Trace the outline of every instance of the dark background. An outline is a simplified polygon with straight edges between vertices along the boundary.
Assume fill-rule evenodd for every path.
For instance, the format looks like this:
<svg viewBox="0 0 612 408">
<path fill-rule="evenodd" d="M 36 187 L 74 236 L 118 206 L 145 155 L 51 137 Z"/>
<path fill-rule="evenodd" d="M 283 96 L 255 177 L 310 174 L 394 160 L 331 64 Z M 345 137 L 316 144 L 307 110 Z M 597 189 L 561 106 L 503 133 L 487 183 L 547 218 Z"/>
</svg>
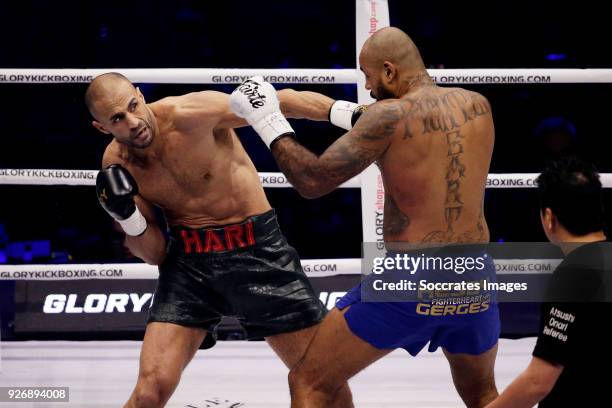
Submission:
<svg viewBox="0 0 612 408">
<path fill-rule="evenodd" d="M 138 1 L 37 2 L 33 1 L 2 2 L 0 13 L 0 66 L 7 68 L 128 68 L 181 67 L 254 68 L 355 68 L 355 9 L 354 0 L 229 1 Z M 586 1 L 566 6 L 552 1 L 474 2 L 426 2 L 389 0 L 391 23 L 405 30 L 419 46 L 427 66 L 434 68 L 611 68 L 609 19 L 600 2 Z M 612 84 L 551 84 L 529 85 L 467 86 L 487 96 L 493 108 L 496 127 L 496 141 L 491 172 L 538 172 L 547 158 L 574 151 L 595 162 L 601 172 L 612 172 L 609 150 Z M 97 169 L 108 137 L 94 131 L 82 101 L 86 84 L 1 85 L 0 168 Z M 41 258 L 0 256 L 3 263 L 94 262 L 127 261 L 120 234 L 113 227 L 110 219 L 99 207 L 92 187 L 50 187 L 0 186 L 0 253 L 15 242 L 50 241 L 50 253 Z M 362 237 L 359 189 L 342 189 L 314 201 L 303 200 L 292 189 L 267 189 L 269 199 L 278 212 L 284 232 L 303 258 L 359 257 Z M 487 190 L 485 209 L 493 241 L 543 241 L 534 189 Z M 328 124 L 295 122 L 298 135 L 317 134 L 316 138 L 300 140 L 318 153 L 342 133 Z M 204 89 L 231 91 L 234 86 L 141 84 L 141 89 L 149 100 Z M 270 154 L 249 128 L 238 132 L 259 171 L 277 171 Z M 293 86 L 297 89 L 316 90 L 336 98 L 356 100 L 355 85 Z M 608 189 L 606 202 L 612 197 Z"/>
</svg>

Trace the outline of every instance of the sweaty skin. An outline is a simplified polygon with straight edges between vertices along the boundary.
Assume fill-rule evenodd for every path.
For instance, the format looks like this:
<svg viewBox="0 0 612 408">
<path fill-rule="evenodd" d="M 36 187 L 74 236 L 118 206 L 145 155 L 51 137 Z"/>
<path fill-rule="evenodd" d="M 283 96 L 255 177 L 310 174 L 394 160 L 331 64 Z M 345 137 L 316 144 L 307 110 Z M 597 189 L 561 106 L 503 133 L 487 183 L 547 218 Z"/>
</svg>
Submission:
<svg viewBox="0 0 612 408">
<path fill-rule="evenodd" d="M 125 77 L 111 73 L 96 78 L 87 91 L 86 102 L 94 118 L 94 126 L 104 133 L 112 133 L 114 137 L 105 150 L 102 162 L 103 167 L 116 163 L 122 165 L 134 176 L 139 188 L 139 194 L 136 198 L 137 205 L 150 224 L 155 220 L 152 205 L 161 207 L 170 226 L 178 224 L 194 228 L 235 223 L 270 209 L 256 170 L 232 128 L 248 125 L 230 112 L 228 103 L 229 95 L 214 91 L 205 91 L 165 98 L 147 105 L 142 95 Z M 281 109 L 289 117 L 325 121 L 333 100 L 317 93 L 286 90 L 280 92 Z M 147 239 L 127 238 L 128 245 L 134 254 L 151 263 L 159 263 L 165 251 L 164 244 L 159 242 L 161 234 L 155 231 L 155 238 Z"/>
<path fill-rule="evenodd" d="M 489 242 L 489 232 L 483 213 L 484 192 L 494 141 L 494 130 L 490 104 L 483 95 L 458 88 L 442 88 L 435 85 L 427 73 L 416 48 L 406 35 L 390 29 L 379 31 L 367 41 L 360 56 L 360 66 L 366 77 L 366 86 L 379 101 L 368 107 L 353 129 L 340 138 L 319 157 L 308 151 L 291 138 L 283 138 L 273 145 L 273 153 L 282 171 L 301 194 L 312 198 L 326 194 L 348 179 L 358 174 L 375 161 L 381 170 L 386 194 L 384 213 L 384 238 L 386 242 L 434 243 Z M 379 74 L 378 66 L 384 67 Z"/>
<path fill-rule="evenodd" d="M 209 109 L 223 101 L 224 97 L 219 95 L 204 95 L 200 93 L 167 98 L 148 105 L 156 119 L 158 135 L 150 147 L 152 153 L 143 158 L 133 155 L 128 147 L 114 140 L 108 146 L 103 157 L 103 166 L 113 163 L 119 163 L 129 170 L 138 183 L 141 198 L 162 208 L 170 225 L 178 224 L 195 228 L 208 225 L 233 223 L 270 209 L 255 168 L 232 129 L 219 126 L 217 113 L 207 113 L 194 107 L 199 104 Z"/>
</svg>

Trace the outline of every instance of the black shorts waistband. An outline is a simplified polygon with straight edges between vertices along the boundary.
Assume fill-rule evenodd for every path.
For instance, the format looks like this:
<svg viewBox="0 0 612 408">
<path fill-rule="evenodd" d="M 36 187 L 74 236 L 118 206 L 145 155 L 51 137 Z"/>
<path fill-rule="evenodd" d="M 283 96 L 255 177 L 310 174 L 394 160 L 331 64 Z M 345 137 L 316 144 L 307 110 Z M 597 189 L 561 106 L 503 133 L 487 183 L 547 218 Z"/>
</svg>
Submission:
<svg viewBox="0 0 612 408">
<path fill-rule="evenodd" d="M 170 237 L 177 242 L 172 248 L 184 254 L 207 254 L 231 252 L 254 246 L 271 238 L 278 238 L 281 234 L 274 210 L 272 209 L 264 213 L 249 217 L 240 223 L 202 228 L 192 228 L 180 226 L 170 226 Z"/>
</svg>

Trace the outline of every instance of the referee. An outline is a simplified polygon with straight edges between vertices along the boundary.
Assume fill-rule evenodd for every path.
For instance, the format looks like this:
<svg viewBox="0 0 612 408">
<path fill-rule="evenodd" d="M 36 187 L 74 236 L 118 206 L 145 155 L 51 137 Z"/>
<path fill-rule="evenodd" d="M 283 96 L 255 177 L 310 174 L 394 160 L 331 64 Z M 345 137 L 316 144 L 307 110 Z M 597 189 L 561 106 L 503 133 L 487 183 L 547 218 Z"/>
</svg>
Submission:
<svg viewBox="0 0 612 408">
<path fill-rule="evenodd" d="M 565 255 L 565 260 L 554 271 L 542 310 L 542 317 L 537 341 L 530 364 L 487 408 L 508 407 L 531 407 L 540 402 L 539 407 L 570 407 L 611 406 L 610 390 L 612 386 L 610 371 L 612 367 L 612 353 L 608 334 L 612 324 L 609 287 L 606 295 L 606 283 L 610 284 L 612 251 L 603 229 L 604 220 L 602 198 L 602 186 L 594 166 L 573 158 L 565 158 L 551 163 L 538 178 L 541 222 L 546 235 L 553 244 L 559 245 Z"/>
</svg>

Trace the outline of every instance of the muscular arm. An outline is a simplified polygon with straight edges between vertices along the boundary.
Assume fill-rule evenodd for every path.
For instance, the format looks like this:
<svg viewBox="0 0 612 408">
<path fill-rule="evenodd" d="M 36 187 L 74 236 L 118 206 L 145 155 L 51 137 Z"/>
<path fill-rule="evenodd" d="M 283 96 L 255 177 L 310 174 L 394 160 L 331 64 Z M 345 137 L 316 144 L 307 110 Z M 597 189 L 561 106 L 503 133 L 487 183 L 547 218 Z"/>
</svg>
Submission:
<svg viewBox="0 0 612 408">
<path fill-rule="evenodd" d="M 549 394 L 563 370 L 563 366 L 551 363 L 537 357 L 533 357 L 532 361 L 526 369 L 492 402 L 485 407 L 488 408 L 525 408 L 534 406 Z"/>
<path fill-rule="evenodd" d="M 139 236 L 134 236 L 126 235 L 126 245 L 133 254 L 147 263 L 153 265 L 158 265 L 162 263 L 166 255 L 166 243 L 165 238 L 158 225 L 153 207 L 151 204 L 139 196 L 135 196 L 134 200 L 138 208 L 147 221 L 147 227 L 144 233 Z M 122 160 L 117 155 L 113 148 L 108 147 L 103 157 L 102 164 L 103 168 L 115 163 L 121 164 Z"/>
<path fill-rule="evenodd" d="M 135 198 L 136 205 L 147 221 L 147 228 L 143 234 L 139 236 L 134 236 L 126 235 L 126 244 L 133 255 L 152 265 L 160 265 L 166 257 L 166 243 L 165 238 L 158 225 L 152 205 L 137 195 Z"/>
<path fill-rule="evenodd" d="M 314 121 L 327 121 L 330 109 L 334 100 L 322 94 L 308 91 L 296 91 L 292 89 L 284 89 L 277 92 L 280 104 L 281 111 L 285 117 L 299 119 L 308 119 Z"/>
<path fill-rule="evenodd" d="M 397 127 L 402 126 L 402 108 L 395 101 L 375 103 L 362 116 L 354 128 L 336 141 L 319 157 L 308 150 L 291 137 L 283 137 L 272 145 L 272 152 L 281 170 L 293 186 L 303 196 L 307 198 L 316 198 L 328 193 L 344 182 L 361 172 L 382 155 L 389 145 L 392 137 Z"/>
<path fill-rule="evenodd" d="M 208 123 L 211 128 L 237 128 L 249 125 L 245 120 L 236 116 L 229 108 L 229 95 L 221 92 L 207 90 L 182 96 L 177 111 L 177 115 L 183 126 L 193 127 L 204 126 Z M 287 118 L 306 119 L 317 121 L 327 121 L 329 110 L 334 100 L 322 94 L 307 91 L 301 92 L 290 89 L 278 90 L 278 94 L 281 110 Z"/>
</svg>

